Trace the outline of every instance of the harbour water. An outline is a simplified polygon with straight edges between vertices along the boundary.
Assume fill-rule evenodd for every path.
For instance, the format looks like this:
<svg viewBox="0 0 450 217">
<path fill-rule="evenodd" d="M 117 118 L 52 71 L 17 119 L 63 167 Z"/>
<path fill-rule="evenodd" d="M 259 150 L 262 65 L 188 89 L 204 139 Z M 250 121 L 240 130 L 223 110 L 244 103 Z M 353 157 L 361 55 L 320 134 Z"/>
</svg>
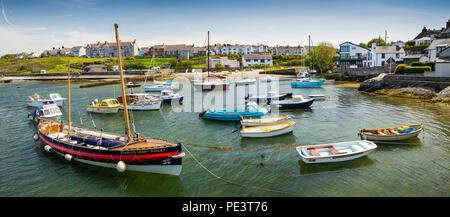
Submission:
<svg viewBox="0 0 450 217">
<path fill-rule="evenodd" d="M 238 132 L 232 132 L 239 127 L 239 123 L 214 121 L 199 119 L 198 112 L 174 112 L 168 104 L 159 111 L 149 111 L 133 112 L 134 123 L 138 132 L 145 136 L 183 142 L 196 159 L 212 172 L 225 179 L 245 186 L 232 185 L 216 178 L 206 171 L 187 152 L 180 176 L 150 174 L 128 171 L 121 174 L 114 169 L 95 167 L 74 162 L 69 162 L 57 155 L 44 151 L 41 141 L 34 141 L 35 124 L 27 119 L 27 113 L 33 110 L 25 104 L 27 96 L 37 93 L 42 96 L 57 92 L 68 97 L 65 83 L 35 82 L 0 84 L 0 192 L 0 196 L 238 196 L 450 196 L 449 170 L 450 120 L 450 108 L 409 99 L 370 96 L 360 93 L 353 88 L 332 84 L 325 84 L 322 88 L 292 89 L 289 81 L 281 81 L 280 92 L 290 92 L 306 96 L 310 94 L 324 94 L 329 98 L 324 101 L 317 101 L 308 109 L 283 112 L 281 114 L 291 115 L 296 123 L 294 133 L 276 137 L 260 139 L 243 139 Z M 424 123 L 425 130 L 418 138 L 392 143 L 377 143 L 378 148 L 367 157 L 347 162 L 328 164 L 307 165 L 301 162 L 293 144 L 316 144 L 358 140 L 357 132 L 358 128 L 377 128 L 399 126 L 415 123 Z M 79 88 L 80 84 L 72 84 L 72 125 L 80 125 L 80 116 L 85 127 L 93 128 L 92 119 L 98 129 L 123 134 L 124 128 L 122 113 L 107 115 L 86 113 L 85 106 L 95 98 L 102 99 L 120 95 L 120 85 L 103 86 L 90 88 Z M 67 108 L 66 104 L 62 111 L 66 121 Z"/>
</svg>

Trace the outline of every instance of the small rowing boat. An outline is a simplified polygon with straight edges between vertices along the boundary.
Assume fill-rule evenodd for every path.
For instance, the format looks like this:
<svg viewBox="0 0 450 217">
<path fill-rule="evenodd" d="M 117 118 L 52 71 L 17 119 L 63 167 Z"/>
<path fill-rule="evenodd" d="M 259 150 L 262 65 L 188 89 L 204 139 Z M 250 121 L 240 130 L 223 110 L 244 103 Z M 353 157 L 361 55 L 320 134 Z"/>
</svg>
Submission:
<svg viewBox="0 0 450 217">
<path fill-rule="evenodd" d="M 293 126 L 294 126 L 296 122 L 292 121 L 288 121 L 284 122 L 260 126 L 250 127 L 246 127 L 244 126 L 240 132 L 242 137 L 250 137 L 255 138 L 270 137 L 277 136 L 289 133 L 293 131 Z"/>
<path fill-rule="evenodd" d="M 233 82 L 237 85 L 247 85 L 252 84 L 256 82 L 256 79 L 252 78 L 244 77 L 240 79 L 237 79 Z"/>
<path fill-rule="evenodd" d="M 268 112 L 267 109 L 258 105 L 254 102 L 250 102 L 242 109 L 209 109 L 199 114 L 199 117 L 204 117 L 202 118 L 209 119 L 227 121 L 238 121 L 242 119 L 243 118 L 260 118 Z"/>
<path fill-rule="evenodd" d="M 392 141 L 405 140 L 410 138 L 415 137 L 425 128 L 422 124 L 414 124 L 412 125 L 408 125 L 400 127 L 385 128 L 375 129 L 359 129 L 359 133 L 358 133 L 361 137 L 363 139 L 381 141 Z"/>
<path fill-rule="evenodd" d="M 327 163 L 340 162 L 352 160 L 363 157 L 367 155 L 378 147 L 376 144 L 370 141 L 364 140 L 360 141 L 351 141 L 338 143 L 313 145 L 301 146 L 296 147 L 296 149 L 299 154 L 302 161 L 308 164 L 317 163 Z"/>
<path fill-rule="evenodd" d="M 141 84 L 134 82 L 130 82 L 126 83 L 126 86 L 129 88 L 140 87 L 141 85 Z"/>
<path fill-rule="evenodd" d="M 152 96 L 152 95 L 144 93 L 135 93 L 133 94 L 127 94 L 127 102 L 128 106 L 127 109 L 130 110 L 142 110 L 140 111 L 147 110 L 159 110 L 161 106 L 161 99 Z M 121 104 L 120 109 L 123 109 L 123 98 L 124 97 L 120 96 L 116 100 Z"/>
<path fill-rule="evenodd" d="M 298 79 L 294 80 L 296 81 L 291 82 L 291 87 L 295 88 L 298 87 L 321 87 L 325 81 L 324 79 L 317 79 L 305 78 L 302 78 Z"/>
<path fill-rule="evenodd" d="M 271 124 L 274 124 L 288 121 L 292 119 L 290 116 L 284 115 L 286 116 L 267 117 L 260 118 L 256 119 L 242 119 L 241 121 L 241 125 L 244 126 L 259 126 Z"/>
</svg>

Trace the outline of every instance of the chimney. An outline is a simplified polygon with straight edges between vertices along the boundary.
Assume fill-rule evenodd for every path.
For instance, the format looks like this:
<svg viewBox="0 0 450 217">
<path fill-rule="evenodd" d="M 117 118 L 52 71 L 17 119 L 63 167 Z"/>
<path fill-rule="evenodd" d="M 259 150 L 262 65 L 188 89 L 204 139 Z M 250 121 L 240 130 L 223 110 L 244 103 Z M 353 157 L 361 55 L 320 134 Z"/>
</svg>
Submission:
<svg viewBox="0 0 450 217">
<path fill-rule="evenodd" d="M 374 41 L 371 46 L 374 50 L 376 47 L 376 43 Z"/>
<path fill-rule="evenodd" d="M 105 45 L 109 43 L 106 41 L 105 41 L 104 45 L 105 43 Z"/>
<path fill-rule="evenodd" d="M 450 26 L 450 19 L 449 19 L 446 24 L 446 25 L 447 30 Z"/>
</svg>

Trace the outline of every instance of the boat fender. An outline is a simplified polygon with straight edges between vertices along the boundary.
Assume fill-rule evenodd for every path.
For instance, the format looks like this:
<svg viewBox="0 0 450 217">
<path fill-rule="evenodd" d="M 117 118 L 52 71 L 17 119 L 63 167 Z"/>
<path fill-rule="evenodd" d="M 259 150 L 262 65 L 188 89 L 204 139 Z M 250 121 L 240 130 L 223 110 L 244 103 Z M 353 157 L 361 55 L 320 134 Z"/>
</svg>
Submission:
<svg viewBox="0 0 450 217">
<path fill-rule="evenodd" d="M 171 156 L 172 158 L 176 159 L 185 157 L 185 153 L 183 152 L 181 153 L 180 154 Z"/>
<path fill-rule="evenodd" d="M 48 145 L 45 145 L 44 147 L 45 151 L 50 152 L 50 150 L 53 148 Z"/>
<path fill-rule="evenodd" d="M 72 159 L 72 155 L 68 154 L 64 154 L 66 155 L 64 156 L 67 161 L 71 161 Z"/>
<path fill-rule="evenodd" d="M 36 134 L 34 134 L 33 138 L 36 142 L 39 138 L 37 132 Z"/>
<path fill-rule="evenodd" d="M 117 171 L 120 172 L 124 172 L 126 169 L 126 165 L 123 161 L 119 161 L 116 166 Z"/>
</svg>

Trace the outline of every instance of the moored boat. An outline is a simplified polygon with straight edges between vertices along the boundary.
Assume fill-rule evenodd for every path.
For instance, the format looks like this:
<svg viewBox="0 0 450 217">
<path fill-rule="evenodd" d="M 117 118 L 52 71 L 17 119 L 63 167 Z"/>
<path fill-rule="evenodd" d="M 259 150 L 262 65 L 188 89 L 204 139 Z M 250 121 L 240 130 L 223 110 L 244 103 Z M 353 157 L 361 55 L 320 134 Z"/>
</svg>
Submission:
<svg viewBox="0 0 450 217">
<path fill-rule="evenodd" d="M 37 121 L 38 121 L 39 118 L 44 118 L 48 119 L 57 120 L 62 114 L 59 107 L 55 104 L 46 104 L 48 105 L 43 105 L 35 107 L 35 109 L 27 115 L 30 120 Z"/>
<path fill-rule="evenodd" d="M 324 79 L 317 79 L 305 78 L 302 78 L 298 79 L 294 80 L 296 81 L 291 82 L 291 87 L 295 88 L 298 87 L 321 87 L 325 81 Z"/>
<path fill-rule="evenodd" d="M 244 77 L 240 79 L 237 79 L 233 82 L 237 85 L 247 85 L 252 84 L 256 82 L 256 79 L 252 78 Z"/>
<path fill-rule="evenodd" d="M 89 105 L 86 106 L 86 108 L 87 112 L 100 113 L 117 113 L 120 107 L 120 105 L 118 101 L 116 99 L 110 98 L 111 99 L 106 99 L 101 101 L 101 103 L 98 103 L 98 100 L 96 99 Z"/>
<path fill-rule="evenodd" d="M 126 83 L 126 86 L 129 88 L 140 87 L 141 85 L 141 84 L 134 82 L 130 82 Z"/>
<path fill-rule="evenodd" d="M 400 127 L 385 128 L 375 129 L 359 129 L 359 133 L 358 133 L 362 139 L 372 140 L 379 141 L 395 141 L 404 140 L 418 136 L 422 130 L 423 132 L 424 126 L 421 124 L 411 124 L 413 125 L 408 125 Z"/>
<path fill-rule="evenodd" d="M 227 121 L 238 121 L 242 118 L 246 119 L 251 118 L 260 118 L 268 112 L 265 108 L 260 106 L 254 102 L 250 102 L 243 108 L 245 109 L 209 109 L 199 114 L 199 117 L 202 117 L 206 119 L 218 120 Z"/>
<path fill-rule="evenodd" d="M 290 116 L 284 115 L 286 116 L 267 117 L 258 118 L 254 119 L 253 118 L 249 119 L 243 119 L 240 121 L 242 126 L 259 126 L 271 124 L 274 124 L 288 121 L 292 119 Z"/>
<path fill-rule="evenodd" d="M 364 140 L 354 141 L 326 144 L 313 145 L 299 146 L 295 148 L 299 154 L 302 161 L 308 164 L 317 163 L 327 163 L 340 162 L 352 160 L 363 157 L 367 155 L 378 147 L 376 144 L 370 141 Z"/>
<path fill-rule="evenodd" d="M 249 96 L 247 98 L 250 102 L 265 103 L 269 103 L 274 100 L 283 100 L 287 98 L 285 97 L 291 97 L 292 95 L 292 93 L 281 93 L 279 94 L 274 91 L 269 91 L 267 95 L 256 96 L 252 96 L 250 93 Z"/>
<path fill-rule="evenodd" d="M 152 96 L 152 95 L 144 93 L 135 93 L 131 94 L 127 94 L 128 111 L 129 110 L 139 110 L 143 111 L 148 110 L 158 110 L 160 109 L 162 100 L 158 98 Z M 123 103 L 123 98 L 124 97 L 120 96 L 116 100 L 121 104 L 119 108 L 122 109 L 124 108 Z"/>
<path fill-rule="evenodd" d="M 314 98 L 306 99 L 304 98 L 300 95 L 294 95 L 293 94 L 292 99 L 286 100 L 277 100 L 271 101 L 270 105 L 272 108 L 285 109 L 297 109 L 310 107 L 313 103 L 315 99 Z"/>
<path fill-rule="evenodd" d="M 173 88 L 171 83 L 166 83 L 164 84 L 158 84 L 151 86 L 145 86 L 144 89 L 145 92 L 161 92 L 163 90 L 172 90 Z"/>
<path fill-rule="evenodd" d="M 159 96 L 162 100 L 163 103 L 180 102 L 182 102 L 184 97 L 181 95 L 177 93 L 175 93 L 171 90 L 163 90 L 162 92 L 161 90 L 161 95 Z"/>
<path fill-rule="evenodd" d="M 293 131 L 293 126 L 294 126 L 296 122 L 291 121 L 287 121 L 285 122 L 277 123 L 259 126 L 250 127 L 246 127 L 244 126 L 240 132 L 242 137 L 260 138 L 277 136 L 289 133 Z"/>
<path fill-rule="evenodd" d="M 32 96 L 34 97 L 28 96 L 27 105 L 33 107 L 41 106 L 46 104 L 50 104 L 54 103 L 58 106 L 63 106 L 65 98 L 61 97 L 62 96 L 58 93 L 51 93 L 48 98 L 42 98 L 37 94 L 36 93 Z"/>
</svg>

